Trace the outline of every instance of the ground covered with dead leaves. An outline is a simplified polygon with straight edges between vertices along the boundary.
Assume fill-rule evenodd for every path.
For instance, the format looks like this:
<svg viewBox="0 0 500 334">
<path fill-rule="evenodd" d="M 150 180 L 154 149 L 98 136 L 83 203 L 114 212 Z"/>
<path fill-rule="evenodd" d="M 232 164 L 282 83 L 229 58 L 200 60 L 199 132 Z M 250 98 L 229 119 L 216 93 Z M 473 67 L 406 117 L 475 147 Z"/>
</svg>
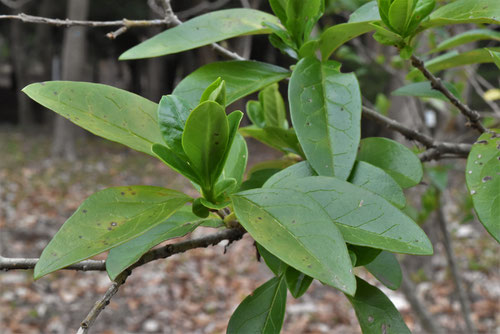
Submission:
<svg viewBox="0 0 500 334">
<path fill-rule="evenodd" d="M 47 135 L 25 136 L 18 132 L 0 128 L 0 255 L 7 257 L 38 257 L 44 247 L 63 223 L 88 195 L 103 188 L 122 185 L 156 185 L 184 191 L 194 195 L 194 190 L 187 181 L 170 170 L 159 161 L 115 144 L 91 138 L 80 141 L 77 146 L 78 162 L 66 162 L 49 159 L 50 143 Z M 229 246 L 224 254 L 224 244 L 205 249 L 198 249 L 160 261 L 153 262 L 135 270 L 132 275 L 100 316 L 91 333 L 224 333 L 230 315 L 242 299 L 272 276 L 264 264 L 256 261 L 256 253 L 251 237 L 247 234 L 242 240 Z M 104 272 L 80 272 L 60 271 L 33 282 L 32 271 L 0 272 L 0 333 L 74 333 L 98 297 L 107 290 L 110 280 Z M 454 238 L 454 245 L 471 300 L 474 322 L 481 333 L 500 333 L 500 283 L 498 245 L 476 221 L 461 223 L 463 216 L 459 205 L 452 209 L 450 225 Z M 296 301 L 289 295 L 283 333 L 360 333 L 355 315 L 346 298 L 338 291 L 314 282 L 307 294 Z M 432 272 L 431 277 L 418 270 L 410 274 L 417 284 L 417 293 L 440 324 L 451 333 L 456 333 L 462 324 L 456 291 L 450 278 L 442 248 L 437 245 L 434 255 L 426 261 Z M 401 312 L 410 328 L 417 333 L 422 331 L 402 293 L 385 290 Z M 251 144 L 252 163 L 278 155 L 260 146 Z M 197 229 L 188 239 L 213 232 L 209 229 Z M 463 182 L 457 181 L 458 193 L 465 193 Z M 373 284 L 375 280 L 366 273 L 359 272 Z"/>
</svg>

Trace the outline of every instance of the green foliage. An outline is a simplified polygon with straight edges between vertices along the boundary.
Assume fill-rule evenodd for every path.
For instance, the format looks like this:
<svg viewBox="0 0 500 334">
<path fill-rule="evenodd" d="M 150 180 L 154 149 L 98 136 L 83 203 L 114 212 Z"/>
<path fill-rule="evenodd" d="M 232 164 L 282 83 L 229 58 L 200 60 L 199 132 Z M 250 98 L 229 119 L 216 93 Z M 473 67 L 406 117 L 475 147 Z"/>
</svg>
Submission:
<svg viewBox="0 0 500 334">
<path fill-rule="evenodd" d="M 267 22 L 278 24 L 278 20 L 273 16 L 261 11 L 243 8 L 216 11 L 205 14 L 194 18 L 176 27 L 167 30 L 126 51 L 120 56 L 120 60 L 125 60 L 155 57 L 176 53 L 196 48 L 223 40 L 242 35 L 263 34 L 268 34 L 271 30 L 262 23 Z"/>
<path fill-rule="evenodd" d="M 473 146 L 468 156 L 465 176 L 468 188 L 472 197 L 474 207 L 479 219 L 490 234 L 500 243 L 500 191 L 500 130 L 496 129 L 489 133 L 485 133 L 481 135 Z"/>
<path fill-rule="evenodd" d="M 287 289 L 295 299 L 305 294 L 314 279 L 345 292 L 356 311 L 363 333 L 409 333 L 397 309 L 382 292 L 353 274 L 353 266 L 363 266 L 387 287 L 397 290 L 403 277 L 395 253 L 430 255 L 434 249 L 424 232 L 414 220 L 421 221 L 438 207 L 440 195 L 447 185 L 447 169 L 425 168 L 431 184 L 422 195 L 422 211 L 416 212 L 407 205 L 403 189 L 419 185 L 424 174 L 419 157 L 405 146 L 393 140 L 377 137 L 361 139 L 361 93 L 356 74 L 340 72 L 341 63 L 327 59 L 340 47 L 357 36 L 374 30 L 375 41 L 400 48 L 399 62 L 411 56 L 423 30 L 444 25 L 462 23 L 498 23 L 500 4 L 494 0 L 456 0 L 435 10 L 435 0 L 381 0 L 368 2 L 353 12 L 348 22 L 325 27 L 316 37 L 310 37 L 314 27 L 325 11 L 324 1 L 269 0 L 275 16 L 251 9 L 228 9 L 202 15 L 159 34 L 124 53 L 120 59 L 147 58 L 180 52 L 238 36 L 253 34 L 270 34 L 270 43 L 298 61 L 289 69 L 254 61 L 215 62 L 201 67 L 183 79 L 170 95 L 163 96 L 158 104 L 117 88 L 90 83 L 54 81 L 29 85 L 23 91 L 31 98 L 97 135 L 153 156 L 188 178 L 199 193 L 195 199 L 176 191 L 157 187 L 139 186 L 110 188 L 91 195 L 65 223 L 43 252 L 34 272 L 36 278 L 109 250 L 106 267 L 111 280 L 132 266 L 154 246 L 166 240 L 183 236 L 200 226 L 219 228 L 241 226 L 256 241 L 257 249 L 274 276 L 242 301 L 229 321 L 228 333 L 278 333 L 282 326 L 285 312 Z M 468 159 L 466 178 L 474 207 L 483 225 L 499 241 L 500 131 L 492 130 L 482 135 L 473 146 Z M 454 51 L 426 60 L 425 65 L 431 73 L 468 64 L 491 62 L 500 65 L 500 49 L 492 47 L 459 53 Z M 248 151 L 245 137 L 252 137 L 284 153 L 284 158 L 260 163 L 247 171 Z M 485 26 L 450 38 L 435 46 L 430 55 L 473 41 L 489 39 L 499 41 L 498 34 Z M 427 81 L 411 83 L 396 90 L 392 94 L 446 100 Z M 226 113 L 227 106 L 257 91 L 259 100 L 246 102 L 246 113 L 252 124 L 240 128 L 243 112 Z M 373 92 L 377 97 L 376 107 L 383 113 L 390 103 L 382 92 Z M 279 82 L 288 78 L 288 102 L 279 93 Z M 460 93 L 450 84 L 444 84 L 458 98 Z M 410 72 L 407 77 L 421 79 L 419 72 Z M 356 55 L 342 59 L 362 59 Z"/>
<path fill-rule="evenodd" d="M 142 235 L 162 222 L 178 210 L 187 202 L 191 200 L 188 196 L 176 191 L 153 186 L 131 186 L 129 187 L 118 187 L 105 189 L 90 196 L 64 224 L 44 250 L 35 268 L 34 275 L 35 279 L 62 268 L 101 253 Z"/>
</svg>

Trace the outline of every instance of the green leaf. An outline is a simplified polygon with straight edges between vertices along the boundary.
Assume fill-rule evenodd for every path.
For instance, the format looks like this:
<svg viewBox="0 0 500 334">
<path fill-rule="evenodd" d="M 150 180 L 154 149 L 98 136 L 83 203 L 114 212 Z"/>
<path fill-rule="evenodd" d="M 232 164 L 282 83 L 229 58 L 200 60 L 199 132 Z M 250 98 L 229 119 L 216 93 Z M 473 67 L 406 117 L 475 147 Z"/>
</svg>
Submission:
<svg viewBox="0 0 500 334">
<path fill-rule="evenodd" d="M 434 53 L 439 52 L 453 48 L 464 44 L 482 40 L 489 40 L 500 41 L 500 32 L 495 31 L 490 29 L 473 29 L 457 35 L 455 35 L 441 42 L 436 48 L 432 49 L 429 53 Z"/>
<path fill-rule="evenodd" d="M 193 110 L 187 119 L 182 138 L 182 145 L 185 153 L 188 157 L 193 167 L 200 174 L 202 188 L 209 188 L 213 185 L 220 174 L 216 174 L 220 163 L 224 156 L 228 144 L 229 130 L 228 121 L 224 110 L 218 103 L 211 101 L 206 101 Z M 206 199 L 212 200 L 210 197 Z"/>
<path fill-rule="evenodd" d="M 232 198 L 235 213 L 240 223 L 256 241 L 281 260 L 298 270 L 329 285 L 349 294 L 353 294 L 355 290 L 355 283 L 351 263 L 346 246 L 339 231 L 319 204 L 310 197 L 298 191 L 289 189 L 254 189 L 234 194 Z"/>
<path fill-rule="evenodd" d="M 372 21 L 380 21 L 381 19 L 377 3 L 377 1 L 370 1 L 363 5 L 357 9 L 351 14 L 349 18 L 348 23 L 352 23 Z"/>
<path fill-rule="evenodd" d="M 500 52 L 500 47 L 495 47 L 493 48 L 489 48 L 477 49 L 463 53 L 459 53 L 455 51 L 450 52 L 442 55 L 431 60 L 425 62 L 426 68 L 431 72 L 436 72 L 447 69 L 465 65 L 487 63 L 494 62 L 494 60 L 491 56 L 490 51 Z M 407 75 L 407 79 L 413 79 L 422 75 L 416 68 Z"/>
<path fill-rule="evenodd" d="M 434 98 L 446 101 L 448 100 L 440 91 L 433 89 L 429 81 L 422 82 L 412 83 L 399 88 L 392 92 L 391 95 L 396 96 L 413 96 L 425 98 Z M 453 95 L 459 99 L 461 99 L 460 93 L 457 90 L 453 84 L 446 82 L 442 82 L 445 86 Z"/>
<path fill-rule="evenodd" d="M 205 204 L 202 197 L 195 199 L 192 206 L 192 210 L 193 214 L 201 218 L 207 218 L 209 215 L 210 214 L 209 209 Z"/>
<path fill-rule="evenodd" d="M 353 184 L 359 186 L 379 195 L 387 200 L 392 204 L 400 209 L 405 207 L 406 203 L 406 198 L 401 188 L 392 177 L 383 170 L 375 166 L 363 161 L 357 161 L 349 178 L 348 181 Z"/>
<path fill-rule="evenodd" d="M 324 9 L 324 5 L 323 0 L 310 0 L 306 1 L 300 0 L 287 0 L 286 15 L 287 19 L 285 24 L 287 29 L 291 34 L 299 48 L 303 42 L 307 40 L 314 26 L 323 13 Z"/>
<path fill-rule="evenodd" d="M 436 4 L 436 0 L 416 0 L 416 6 L 414 10 L 411 18 L 408 24 L 405 32 L 405 36 L 412 34 L 423 20 L 427 18 L 433 10 Z"/>
<path fill-rule="evenodd" d="M 387 29 L 378 22 L 373 22 L 369 24 L 376 30 L 376 31 L 373 37 L 376 41 L 384 45 L 396 46 L 401 47 L 404 43 L 403 39 L 399 34 Z"/>
<path fill-rule="evenodd" d="M 192 105 L 190 106 L 196 106 L 207 86 L 219 77 L 226 82 L 226 104 L 229 105 L 237 100 L 261 89 L 275 82 L 282 80 L 291 74 L 288 70 L 274 65 L 253 61 L 229 61 L 225 62 L 215 62 L 202 66 L 186 77 L 177 85 L 173 92 L 174 95 L 182 97 Z"/>
<path fill-rule="evenodd" d="M 286 129 L 288 128 L 288 123 L 286 117 L 286 111 L 284 102 L 282 97 L 279 91 L 279 87 L 277 83 L 275 83 L 263 89 L 259 94 L 259 99 L 263 112 L 264 116 L 265 126 L 281 128 Z"/>
<path fill-rule="evenodd" d="M 176 152 L 163 145 L 159 144 L 154 144 L 151 149 L 158 159 L 162 161 L 174 170 L 188 178 L 190 180 L 197 184 L 201 183 L 200 177 L 196 171 L 192 167 L 188 161 L 184 157 L 185 155 L 183 151 L 176 151 L 184 156 L 179 156 Z"/>
<path fill-rule="evenodd" d="M 326 60 L 341 46 L 354 38 L 371 31 L 375 28 L 369 23 L 373 21 L 368 21 L 366 22 L 358 22 L 337 24 L 326 29 L 321 35 L 319 41 L 320 49 L 323 60 Z"/>
<path fill-rule="evenodd" d="M 287 291 L 284 276 L 273 278 L 258 288 L 251 294 L 245 298 L 232 315 L 229 322 L 226 334 L 254 333 L 271 334 L 280 333 L 285 314 Z"/>
<path fill-rule="evenodd" d="M 268 267 L 275 275 L 275 276 L 279 276 L 283 274 L 288 267 L 287 265 L 263 247 L 260 244 L 256 243 L 256 248 L 257 246 L 258 253 L 264 260 L 264 261 Z"/>
<path fill-rule="evenodd" d="M 416 155 L 410 150 L 403 145 L 397 142 L 387 138 L 377 137 L 372 137 L 361 140 L 360 147 L 358 154 L 358 160 L 362 160 L 382 169 L 388 174 L 403 188 L 408 188 L 419 184 L 423 176 L 422 164 Z"/>
<path fill-rule="evenodd" d="M 186 121 L 191 111 L 191 109 L 186 101 L 181 98 L 174 95 L 168 95 L 161 98 L 158 108 L 158 121 L 163 138 L 168 147 L 180 157 L 186 159 L 182 146 L 182 135 Z"/>
<path fill-rule="evenodd" d="M 228 115 L 227 119 L 229 130 L 227 145 L 224 153 L 219 163 L 217 170 L 215 171 L 215 175 L 222 177 L 225 169 L 227 173 L 231 171 L 235 173 L 234 177 L 226 173 L 226 177 L 233 178 L 237 181 L 238 185 L 241 182 L 246 166 L 248 152 L 241 151 L 246 149 L 246 142 L 242 148 L 241 146 L 243 142 L 239 141 L 238 143 L 239 147 L 235 148 L 238 150 L 238 155 L 237 159 L 243 159 L 240 161 L 232 161 L 227 165 L 227 160 L 231 153 L 233 154 L 230 158 L 234 158 L 235 151 L 231 152 L 232 147 L 236 136 L 240 136 L 238 132 L 238 129 L 243 116 L 243 114 L 241 111 L 237 110 Z"/>
<path fill-rule="evenodd" d="M 236 179 L 232 178 L 226 178 L 218 181 L 215 185 L 215 197 L 217 200 L 226 198 L 228 195 L 236 191 L 237 191 L 238 185 Z"/>
<path fill-rule="evenodd" d="M 496 65 L 499 70 L 500 68 L 500 52 L 489 49 L 487 49 L 490 54 L 491 57 L 493 61 Z"/>
<path fill-rule="evenodd" d="M 423 28 L 427 28 L 445 25 L 465 23 L 500 24 L 500 3 L 496 0 L 457 0 L 439 8 L 430 15 L 430 19 L 422 24 Z"/>
<path fill-rule="evenodd" d="M 347 23 L 337 24 L 326 29 L 321 35 L 319 41 L 320 49 L 323 60 L 327 60 L 335 50 L 350 40 L 356 37 L 373 30 L 375 28 L 369 24 L 375 21 L 380 21 L 380 16 L 378 12 L 378 8 L 376 2 L 372 1 L 360 7 L 359 9 L 352 13 Z"/>
<path fill-rule="evenodd" d="M 55 81 L 31 84 L 22 91 L 35 101 L 68 119 L 77 125 L 99 136 L 125 145 L 135 150 L 152 155 L 151 148 L 152 143 L 162 143 L 163 141 L 157 121 L 157 104 L 132 93 L 106 85 L 81 82 Z"/>
<path fill-rule="evenodd" d="M 302 161 L 286 168 L 283 170 L 275 174 L 266 181 L 264 185 L 265 188 L 281 188 L 286 185 L 291 180 L 302 178 L 310 176 L 317 176 L 316 172 L 312 169 L 311 165 L 306 161 Z"/>
<path fill-rule="evenodd" d="M 204 222 L 212 220 L 216 223 L 220 224 L 221 220 L 214 217 L 205 220 L 201 219 L 192 213 L 190 207 L 183 207 L 169 218 L 154 227 L 145 233 L 138 237 L 111 249 L 106 260 L 106 270 L 111 280 L 113 280 L 124 270 L 136 262 L 153 247 L 167 240 L 183 236 L 191 232 Z"/>
<path fill-rule="evenodd" d="M 38 262 L 35 267 L 34 276 L 37 279 L 47 274 L 98 254 L 124 243 L 143 234 L 162 222 L 188 202 L 191 198 L 177 191 L 151 186 L 109 187 L 90 196 L 64 224 L 44 250 Z"/>
<path fill-rule="evenodd" d="M 286 15 L 287 0 L 269 0 L 269 4 L 270 4 L 272 10 L 282 23 L 286 23 L 287 20 Z"/>
<path fill-rule="evenodd" d="M 335 176 L 341 179 L 346 179 L 349 175 L 355 160 L 356 152 L 360 138 L 361 98 L 358 81 L 353 73 L 348 74 L 340 73 L 337 63 L 329 61 L 323 63 L 313 57 L 302 58 L 294 69 L 289 86 L 289 99 L 292 122 L 298 138 L 308 160 L 319 175 Z"/>
<path fill-rule="evenodd" d="M 285 153 L 293 153 L 301 156 L 305 156 L 302 150 L 298 141 L 297 136 L 294 129 L 286 129 L 271 127 L 259 128 L 255 126 L 248 126 L 246 127 L 240 128 L 240 133 L 245 137 L 249 136 L 256 139 L 261 142 L 269 146 L 281 151 Z"/>
<path fill-rule="evenodd" d="M 313 278 L 299 271 L 292 267 L 288 267 L 285 272 L 285 276 L 288 289 L 294 298 L 299 298 L 307 291 L 313 280 Z"/>
<path fill-rule="evenodd" d="M 380 196 L 355 185 L 336 178 L 320 176 L 312 176 L 298 179 L 289 179 L 273 186 L 272 189 L 281 188 L 295 189 L 309 195 L 326 211 L 330 218 L 340 230 L 345 241 L 351 244 L 376 248 L 401 253 L 424 255 L 429 255 L 433 253 L 432 246 L 426 235 L 416 223 L 403 213 Z"/>
<path fill-rule="evenodd" d="M 207 101 L 213 101 L 219 103 L 224 109 L 226 106 L 226 91 L 225 82 L 219 76 L 213 83 L 209 85 L 203 93 L 200 99 L 200 103 Z"/>
<path fill-rule="evenodd" d="M 261 105 L 259 101 L 251 100 L 249 100 L 246 105 L 246 113 L 251 122 L 256 126 L 260 128 L 264 128 L 265 126 L 265 120 L 263 111 Z"/>
<path fill-rule="evenodd" d="M 244 182 L 242 184 L 240 188 L 240 191 L 258 188 L 261 188 L 267 180 L 275 174 L 281 170 L 279 169 L 274 168 L 270 168 L 268 169 L 264 169 L 253 172 L 255 173 L 250 174 L 250 177 Z"/>
<path fill-rule="evenodd" d="M 466 182 L 471 195 L 474 207 L 479 219 L 489 233 L 499 242 L 500 242 L 500 163 L 500 129 L 491 129 L 492 133 L 485 133 L 480 136 L 477 141 L 472 147 L 467 160 L 466 175 Z"/>
<path fill-rule="evenodd" d="M 411 18 L 417 0 L 393 0 L 389 8 L 388 15 L 390 26 L 388 26 L 394 30 L 393 31 L 403 35 Z"/>
<path fill-rule="evenodd" d="M 393 290 L 396 290 L 400 287 L 402 279 L 402 273 L 401 268 L 397 259 L 395 255 L 391 253 L 386 251 L 382 251 L 374 260 L 364 266 L 372 274 L 382 283 L 387 287 Z"/>
<path fill-rule="evenodd" d="M 248 157 L 248 151 L 246 142 L 244 138 L 238 133 L 236 133 L 233 142 L 229 151 L 228 156 L 221 174 L 220 179 L 232 178 L 236 180 L 237 184 L 240 185 L 243 179 L 247 163 Z"/>
<path fill-rule="evenodd" d="M 398 334 L 411 333 L 400 314 L 396 308 L 385 294 L 376 287 L 371 285 L 359 277 L 356 277 L 358 287 L 354 297 L 347 296 L 353 307 L 356 313 L 361 329 L 364 334 L 376 334 L 380 333 L 389 334 Z"/>
<path fill-rule="evenodd" d="M 388 27 L 390 27 L 391 26 L 388 15 L 391 3 L 392 3 L 392 0 L 377 0 L 379 12 L 379 14 L 383 23 Z"/>
<path fill-rule="evenodd" d="M 265 34 L 270 33 L 270 29 L 265 26 L 263 22 L 279 23 L 278 19 L 274 16 L 258 10 L 243 8 L 230 9 L 215 11 L 196 17 L 177 26 L 162 32 L 155 36 L 124 52 L 118 59 L 123 60 L 138 59 L 156 57 L 176 53 L 196 48 L 216 42 L 244 35 Z"/>
<path fill-rule="evenodd" d="M 381 251 L 382 250 L 369 247 L 360 246 L 354 245 L 348 245 L 348 249 L 349 251 L 354 253 L 356 258 L 355 266 L 357 267 L 366 265 L 373 261 L 381 252 Z"/>
</svg>

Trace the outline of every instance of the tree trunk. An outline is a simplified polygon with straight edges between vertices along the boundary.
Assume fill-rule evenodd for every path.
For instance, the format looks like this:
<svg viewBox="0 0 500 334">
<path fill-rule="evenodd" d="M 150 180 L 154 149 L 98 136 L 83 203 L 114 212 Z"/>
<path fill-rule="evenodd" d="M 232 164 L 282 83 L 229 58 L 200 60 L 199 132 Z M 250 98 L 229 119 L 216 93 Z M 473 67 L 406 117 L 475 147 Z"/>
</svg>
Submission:
<svg viewBox="0 0 500 334">
<path fill-rule="evenodd" d="M 76 26 L 68 28 L 64 33 L 62 53 L 62 79 L 75 81 L 81 80 L 84 75 L 86 55 L 86 38 L 85 36 L 86 28 Z M 53 157 L 60 157 L 72 160 L 76 159 L 75 150 L 75 133 L 78 133 L 77 127 L 63 117 L 58 116 L 55 121 L 55 128 L 52 151 Z M 69 0 L 67 11 L 67 18 L 75 20 L 83 20 L 87 19 L 89 4 L 89 0 Z"/>
<path fill-rule="evenodd" d="M 23 32 L 23 22 L 17 20 L 13 20 L 11 24 L 11 43 L 12 51 L 11 55 L 14 68 L 15 78 L 15 86 L 17 93 L 18 124 L 20 125 L 22 129 L 25 129 L 33 124 L 33 119 L 30 108 L 30 100 L 25 94 L 21 92 L 21 89 L 28 84 L 26 60 L 26 52 L 27 52 L 25 40 L 25 35 Z M 25 8 L 25 6 L 23 6 L 16 10 L 16 14 L 22 12 Z"/>
</svg>

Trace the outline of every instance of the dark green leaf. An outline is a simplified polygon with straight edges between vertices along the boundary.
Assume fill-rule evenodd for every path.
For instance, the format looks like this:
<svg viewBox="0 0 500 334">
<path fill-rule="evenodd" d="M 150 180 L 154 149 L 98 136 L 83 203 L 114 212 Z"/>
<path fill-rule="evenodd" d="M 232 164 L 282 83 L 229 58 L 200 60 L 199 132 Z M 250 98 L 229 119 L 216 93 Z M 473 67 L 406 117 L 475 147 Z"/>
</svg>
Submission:
<svg viewBox="0 0 500 334">
<path fill-rule="evenodd" d="M 423 28 L 427 28 L 445 25 L 465 23 L 477 23 L 500 24 L 500 3 L 496 0 L 457 0 L 439 8 L 430 15 L 430 19 L 422 24 Z"/>
<path fill-rule="evenodd" d="M 382 251 L 375 259 L 365 266 L 365 268 L 387 287 L 393 290 L 397 290 L 401 284 L 402 278 L 402 273 L 401 268 L 397 259 L 395 255 L 391 253 L 386 251 Z"/>
<path fill-rule="evenodd" d="M 416 4 L 417 0 L 392 0 L 389 8 L 388 15 L 390 26 L 394 31 L 400 34 L 404 33 L 409 22 Z"/>
<path fill-rule="evenodd" d="M 500 158 L 500 129 L 491 129 L 492 133 L 485 133 L 480 136 L 477 141 L 472 147 L 467 160 L 466 175 L 466 180 L 472 199 L 474 207 L 480 221 L 491 235 L 500 243 Z"/>
<path fill-rule="evenodd" d="M 196 48 L 216 42 L 243 35 L 262 34 L 267 34 L 271 30 L 262 24 L 265 22 L 278 23 L 278 19 L 274 16 L 257 10 L 244 8 L 236 8 L 211 12 L 194 18 L 159 34 L 124 52 L 119 59 L 124 60 L 156 57 L 180 52 Z"/>
<path fill-rule="evenodd" d="M 286 263 L 300 271 L 329 285 L 337 288 L 349 294 L 353 294 L 355 290 L 354 278 L 351 263 L 346 246 L 338 229 L 320 205 L 310 197 L 298 191 L 289 189 L 254 189 L 234 194 L 232 198 L 235 212 L 241 224 L 259 244 Z"/>
<path fill-rule="evenodd" d="M 377 0 L 379 12 L 379 14 L 383 23 L 388 27 L 390 28 L 391 26 L 388 15 L 390 7 L 392 1 L 390 0 Z"/>
<path fill-rule="evenodd" d="M 347 182 L 332 177 L 316 176 L 297 179 L 290 179 L 273 186 L 273 188 L 289 188 L 298 190 L 309 195 L 319 203 L 339 228 L 345 241 L 352 244 L 388 250 L 393 252 L 424 255 L 432 254 L 432 246 L 426 235 L 415 222 L 380 196 Z"/>
<path fill-rule="evenodd" d="M 360 246 L 354 245 L 348 245 L 348 250 L 353 252 L 355 254 L 356 258 L 355 266 L 357 267 L 360 266 L 364 266 L 368 264 L 374 260 L 381 252 L 381 251 L 382 250 L 369 247 Z"/>
<path fill-rule="evenodd" d="M 182 138 L 182 145 L 185 153 L 188 157 L 192 166 L 200 174 L 202 188 L 211 188 L 218 176 L 217 172 L 219 165 L 223 159 L 228 144 L 229 132 L 228 120 L 224 110 L 218 103 L 211 101 L 206 101 L 193 110 L 187 119 Z"/>
<path fill-rule="evenodd" d="M 258 101 L 251 100 L 247 102 L 246 107 L 246 113 L 251 122 L 256 126 L 260 128 L 264 128 L 265 126 L 265 120 L 263 111 L 261 105 L 259 101 Z"/>
<path fill-rule="evenodd" d="M 137 261 L 147 252 L 155 246 L 167 240 L 183 236 L 191 232 L 201 224 L 210 221 L 212 223 L 220 224 L 221 220 L 214 217 L 204 220 L 198 217 L 191 212 L 191 208 L 186 206 L 182 208 L 166 220 L 157 225 L 142 235 L 138 237 L 111 249 L 106 260 L 106 270 L 111 280 L 113 280 L 124 270 Z"/>
<path fill-rule="evenodd" d="M 292 153 L 303 156 L 304 154 L 302 150 L 298 141 L 297 136 L 294 129 L 286 129 L 271 127 L 259 128 L 255 126 L 249 126 L 240 129 L 240 133 L 245 136 L 250 136 L 269 146 L 281 151 L 285 153 Z"/>
<path fill-rule="evenodd" d="M 246 142 L 244 138 L 237 132 L 230 149 L 223 169 L 221 174 L 220 179 L 231 178 L 235 179 L 238 185 L 242 183 L 242 182 L 246 167 L 248 158 L 248 151 Z"/>
<path fill-rule="evenodd" d="M 232 315 L 229 322 L 227 330 L 228 334 L 256 333 L 269 334 L 273 334 L 280 333 L 285 314 L 287 291 L 284 276 L 273 278 L 258 288 L 251 294 L 245 298 Z"/>
<path fill-rule="evenodd" d="M 174 151 L 163 145 L 159 144 L 154 144 L 151 149 L 154 154 L 162 161 L 177 172 L 183 175 L 193 182 L 198 184 L 201 183 L 200 177 L 185 158 L 180 156 Z M 183 150 L 179 152 L 185 156 Z"/>
<path fill-rule="evenodd" d="M 413 96 L 427 98 L 434 98 L 446 101 L 448 101 L 448 98 L 444 96 L 441 92 L 432 88 L 429 81 L 422 82 L 412 83 L 399 88 L 392 92 L 391 95 L 396 96 Z M 459 99 L 461 99 L 459 92 L 456 90 L 455 86 L 447 82 L 442 82 L 445 86 L 453 95 Z"/>
<path fill-rule="evenodd" d="M 264 261 L 270 270 L 277 276 L 283 275 L 285 271 L 288 267 L 287 265 L 259 244 L 257 242 L 256 245 L 259 254 L 264 260 Z"/>
<path fill-rule="evenodd" d="M 354 74 L 344 74 L 339 72 L 338 63 L 328 61 L 323 63 L 313 57 L 302 58 L 294 69 L 289 86 L 289 97 L 291 117 L 299 141 L 309 162 L 320 175 L 333 176 L 342 179 L 347 179 L 353 166 L 360 137 L 361 103 L 361 97 L 358 83 Z"/>
<path fill-rule="evenodd" d="M 82 82 L 56 81 L 47 82 L 31 84 L 23 89 L 24 93 L 37 102 L 70 120 L 77 125 L 97 135 L 112 141 L 118 142 L 138 151 L 152 155 L 151 144 L 163 142 L 157 119 L 157 104 L 132 93 L 106 85 Z"/>
<path fill-rule="evenodd" d="M 261 188 L 268 179 L 275 174 L 281 170 L 279 169 L 274 168 L 270 168 L 268 169 L 264 169 L 256 171 L 250 175 L 250 177 L 244 182 L 242 184 L 240 188 L 241 191 L 246 190 L 258 188 Z"/>
<path fill-rule="evenodd" d="M 436 48 L 432 49 L 429 53 L 433 53 L 442 51 L 459 46 L 464 44 L 482 40 L 489 40 L 500 41 L 500 32 L 495 31 L 490 29 L 472 29 L 474 30 L 469 30 L 460 34 L 455 35 L 445 40 L 439 44 Z"/>
<path fill-rule="evenodd" d="M 354 297 L 347 296 L 354 308 L 363 333 L 366 334 L 398 334 L 411 333 L 404 322 L 403 318 L 387 296 L 377 288 L 369 284 L 361 278 L 356 277 L 358 287 Z"/>
<path fill-rule="evenodd" d="M 194 201 L 192 206 L 192 210 L 193 214 L 201 218 L 207 218 L 209 215 L 210 214 L 209 209 L 207 206 L 205 206 L 202 200 L 204 199 L 202 198 L 196 198 Z"/>
<path fill-rule="evenodd" d="M 174 90 L 173 94 L 181 97 L 188 101 L 192 106 L 196 106 L 207 86 L 219 77 L 226 82 L 226 104 L 229 105 L 237 100 L 261 89 L 275 82 L 277 82 L 289 76 L 290 72 L 283 68 L 269 64 L 252 61 L 229 61 L 225 62 L 214 62 L 201 67 L 183 79 Z"/>
<path fill-rule="evenodd" d="M 288 129 L 288 123 L 286 119 L 286 111 L 284 102 L 282 97 L 279 91 L 279 87 L 277 83 L 275 83 L 263 89 L 259 94 L 259 99 L 262 109 L 264 116 L 265 126 L 281 128 Z"/>
<path fill-rule="evenodd" d="M 263 187 L 270 188 L 280 188 L 287 185 L 287 183 L 291 180 L 302 178 L 310 176 L 315 176 L 317 175 L 310 165 L 307 161 L 302 161 L 291 166 L 275 174 L 270 178 L 267 181 Z"/>
<path fill-rule="evenodd" d="M 165 220 L 191 199 L 187 196 L 177 191 L 151 186 L 109 187 L 90 196 L 64 224 L 44 250 L 35 268 L 34 277 L 37 279 L 47 274 L 98 254 L 124 243 L 143 234 Z"/>
<path fill-rule="evenodd" d="M 299 298 L 307 291 L 313 280 L 313 278 L 299 271 L 292 267 L 287 267 L 285 275 L 287 285 L 290 292 L 295 299 Z"/>
<path fill-rule="evenodd" d="M 321 34 L 319 42 L 322 59 L 326 60 L 341 46 L 352 39 L 370 31 L 374 30 L 374 26 L 370 25 L 371 20 L 367 22 L 345 23 L 339 24 L 332 26 L 327 29 Z"/>
<path fill-rule="evenodd" d="M 161 132 L 164 140 L 168 147 L 178 155 L 186 160 L 182 145 L 182 135 L 186 121 L 191 111 L 191 109 L 186 101 L 181 98 L 174 95 L 168 95 L 161 98 L 158 108 L 158 119 Z"/>
<path fill-rule="evenodd" d="M 428 17 L 434 8 L 436 4 L 436 0 L 417 0 L 415 10 L 414 10 L 410 21 L 407 26 L 404 36 L 412 34 L 421 22 Z"/>
<path fill-rule="evenodd" d="M 312 29 L 317 21 L 323 13 L 324 7 L 323 0 L 310 0 L 306 1 L 300 0 L 287 0 L 286 15 L 287 18 L 286 23 L 287 30 L 291 33 L 298 47 L 302 45 L 303 41 L 307 41 Z"/>
<path fill-rule="evenodd" d="M 382 169 L 387 173 L 403 188 L 408 188 L 417 185 L 422 180 L 423 172 L 421 162 L 415 154 L 403 145 L 390 139 L 379 137 L 372 137 L 361 140 L 358 156 L 358 160 L 362 160 Z"/>
<path fill-rule="evenodd" d="M 286 23 L 287 19 L 286 18 L 286 14 L 287 0 L 269 0 L 269 4 L 270 4 L 272 10 L 282 23 Z"/>
<path fill-rule="evenodd" d="M 212 101 L 216 102 L 225 108 L 226 104 L 226 91 L 225 82 L 219 76 L 213 83 L 209 85 L 203 93 L 200 99 L 200 103 L 207 101 Z"/>
<path fill-rule="evenodd" d="M 387 174 L 384 170 L 363 161 L 357 161 L 348 180 L 349 182 L 371 191 L 372 192 L 381 196 L 387 200 L 396 207 L 401 208 L 405 207 L 406 203 L 406 198 L 401 188 L 392 177 Z"/>
</svg>

